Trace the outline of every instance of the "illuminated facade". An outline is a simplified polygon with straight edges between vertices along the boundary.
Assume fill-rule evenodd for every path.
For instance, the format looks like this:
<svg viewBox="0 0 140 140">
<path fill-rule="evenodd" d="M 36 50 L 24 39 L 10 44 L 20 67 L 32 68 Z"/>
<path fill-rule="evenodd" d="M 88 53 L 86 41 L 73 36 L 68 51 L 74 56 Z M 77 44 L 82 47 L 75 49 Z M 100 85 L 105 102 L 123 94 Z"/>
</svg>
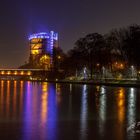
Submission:
<svg viewBox="0 0 140 140">
<path fill-rule="evenodd" d="M 50 31 L 50 33 L 43 32 L 30 35 L 29 38 L 30 53 L 30 57 L 29 62 L 34 65 L 38 67 L 44 68 L 49 70 L 49 69 L 53 67 L 53 52 L 54 48 L 58 48 L 58 34 L 56 33 L 53 32 L 55 31 Z"/>
</svg>

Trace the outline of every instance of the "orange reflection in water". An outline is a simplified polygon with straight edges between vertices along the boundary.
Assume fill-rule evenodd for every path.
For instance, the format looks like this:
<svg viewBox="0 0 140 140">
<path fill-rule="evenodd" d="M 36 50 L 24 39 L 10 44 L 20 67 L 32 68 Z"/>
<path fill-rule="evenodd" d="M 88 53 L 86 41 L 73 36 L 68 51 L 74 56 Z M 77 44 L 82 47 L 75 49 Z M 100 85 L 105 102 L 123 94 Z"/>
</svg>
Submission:
<svg viewBox="0 0 140 140">
<path fill-rule="evenodd" d="M 9 117 L 9 113 L 10 99 L 10 81 L 7 81 L 7 89 L 6 102 L 6 117 Z"/>
<path fill-rule="evenodd" d="M 124 132 L 125 129 L 124 128 L 125 112 L 125 89 L 123 88 L 119 88 L 119 90 L 117 90 L 117 97 L 116 95 L 117 99 L 116 97 L 117 104 L 116 109 L 117 114 L 118 122 L 119 125 L 117 125 L 115 126 L 116 130 L 116 133 L 118 137 L 117 138 L 117 139 L 122 140 L 124 139 L 124 134 L 123 136 Z"/>
<path fill-rule="evenodd" d="M 42 85 L 42 90 L 41 103 L 41 123 L 44 124 L 47 120 L 48 106 L 48 83 L 44 82 Z"/>
<path fill-rule="evenodd" d="M 61 102 L 61 88 L 60 84 L 56 83 L 56 96 L 57 94 L 56 98 L 58 104 L 59 103 Z"/>
<path fill-rule="evenodd" d="M 13 115 L 15 115 L 17 110 L 16 108 L 17 106 L 16 107 L 17 101 L 17 81 L 14 81 L 14 87 L 13 100 Z"/>
<path fill-rule="evenodd" d="M 20 111 L 21 112 L 22 112 L 23 100 L 23 81 L 20 81 L 20 109 L 19 107 Z"/>
<path fill-rule="evenodd" d="M 125 117 L 125 90 L 122 88 L 120 88 L 119 91 L 117 101 L 118 112 L 118 116 L 119 122 L 123 123 L 122 122 L 124 121 Z"/>
<path fill-rule="evenodd" d="M 0 112 L 2 116 L 3 114 L 4 105 L 3 107 L 4 98 L 4 81 L 2 79 L 1 84 L 1 89 L 0 100 L 1 98 L 0 103 L 0 107 L 1 111 Z"/>
</svg>

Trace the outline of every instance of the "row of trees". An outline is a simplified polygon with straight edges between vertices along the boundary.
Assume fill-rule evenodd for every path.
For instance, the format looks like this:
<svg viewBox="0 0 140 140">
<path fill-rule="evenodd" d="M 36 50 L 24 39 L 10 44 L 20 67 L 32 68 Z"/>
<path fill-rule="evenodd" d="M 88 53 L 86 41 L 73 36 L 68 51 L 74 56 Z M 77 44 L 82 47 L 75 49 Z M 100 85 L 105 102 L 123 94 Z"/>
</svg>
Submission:
<svg viewBox="0 0 140 140">
<path fill-rule="evenodd" d="M 86 66 L 90 71 L 91 79 L 94 71 L 95 72 L 100 71 L 103 66 L 111 70 L 111 71 L 128 69 L 127 68 L 132 65 L 133 65 L 138 68 L 140 67 L 140 53 L 139 55 L 140 49 L 140 25 L 135 25 L 127 26 L 126 28 L 114 29 L 108 33 L 104 35 L 97 33 L 93 33 L 89 34 L 84 37 L 80 38 L 75 42 L 75 47 L 68 51 L 68 52 L 65 56 L 64 60 L 61 63 L 60 67 L 65 71 L 67 76 L 70 75 L 74 74 L 76 70 L 79 70 Z M 115 65 L 120 64 L 116 68 Z"/>
</svg>

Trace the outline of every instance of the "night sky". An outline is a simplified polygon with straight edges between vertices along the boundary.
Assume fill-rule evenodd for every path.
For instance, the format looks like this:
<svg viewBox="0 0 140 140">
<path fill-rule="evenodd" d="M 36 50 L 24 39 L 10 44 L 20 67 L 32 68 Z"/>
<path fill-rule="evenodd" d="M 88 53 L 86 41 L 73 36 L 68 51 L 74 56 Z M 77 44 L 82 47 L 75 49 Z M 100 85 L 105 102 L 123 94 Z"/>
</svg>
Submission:
<svg viewBox="0 0 140 140">
<path fill-rule="evenodd" d="M 59 45 L 65 52 L 70 49 L 74 47 L 74 42 L 81 37 L 84 37 L 86 34 L 95 32 L 104 33 L 109 32 L 113 28 L 117 28 L 127 26 L 134 23 L 140 24 L 140 0 L 131 0 L 5 0 L 0 2 L 0 50 L 1 48 L 0 55 L 0 68 L 15 68 L 22 64 L 28 61 L 29 53 L 28 40 L 28 36 L 33 33 L 38 32 L 54 30 L 54 31 L 59 33 Z"/>
</svg>

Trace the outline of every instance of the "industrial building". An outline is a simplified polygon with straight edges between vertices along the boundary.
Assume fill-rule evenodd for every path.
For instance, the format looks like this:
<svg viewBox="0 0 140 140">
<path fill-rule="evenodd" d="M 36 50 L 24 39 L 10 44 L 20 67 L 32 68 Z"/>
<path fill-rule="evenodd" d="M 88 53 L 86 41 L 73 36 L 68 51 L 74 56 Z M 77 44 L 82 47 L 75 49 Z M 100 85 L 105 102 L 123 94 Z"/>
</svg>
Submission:
<svg viewBox="0 0 140 140">
<path fill-rule="evenodd" d="M 53 60 L 54 48 L 58 48 L 58 33 L 53 32 L 55 31 L 51 31 L 48 33 L 46 32 L 36 33 L 29 36 L 29 42 L 30 52 L 29 63 L 34 66 L 48 70 L 51 70 L 49 69 L 53 68 Z"/>
</svg>

